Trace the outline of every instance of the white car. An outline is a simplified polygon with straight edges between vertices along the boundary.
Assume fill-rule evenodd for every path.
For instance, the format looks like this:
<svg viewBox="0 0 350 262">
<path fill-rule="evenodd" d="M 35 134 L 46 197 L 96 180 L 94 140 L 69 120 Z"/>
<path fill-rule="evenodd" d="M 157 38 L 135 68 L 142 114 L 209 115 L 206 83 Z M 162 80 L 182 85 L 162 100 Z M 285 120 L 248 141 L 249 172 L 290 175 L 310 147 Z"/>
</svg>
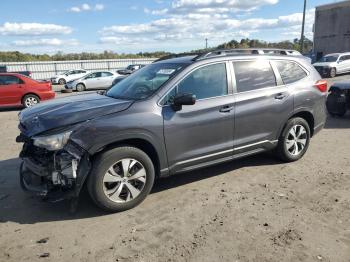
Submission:
<svg viewBox="0 0 350 262">
<path fill-rule="evenodd" d="M 57 75 L 51 78 L 51 83 L 54 84 L 59 84 L 63 85 L 72 80 L 74 80 L 82 77 L 88 74 L 89 72 L 85 70 L 81 69 L 77 69 L 79 70 L 72 70 L 66 71 L 59 75 Z"/>
<path fill-rule="evenodd" d="M 88 89 L 106 89 L 112 86 L 115 79 L 120 76 L 118 73 L 110 71 L 96 71 L 98 72 L 93 72 L 88 74 L 81 78 L 67 82 L 65 86 L 66 89 L 74 89 L 79 92 L 84 91 Z"/>
<path fill-rule="evenodd" d="M 335 53 L 326 55 L 320 59 L 320 60 L 313 64 L 313 65 L 320 74 L 322 76 L 330 77 L 332 78 L 339 74 L 350 72 L 350 52 L 346 53 Z"/>
</svg>

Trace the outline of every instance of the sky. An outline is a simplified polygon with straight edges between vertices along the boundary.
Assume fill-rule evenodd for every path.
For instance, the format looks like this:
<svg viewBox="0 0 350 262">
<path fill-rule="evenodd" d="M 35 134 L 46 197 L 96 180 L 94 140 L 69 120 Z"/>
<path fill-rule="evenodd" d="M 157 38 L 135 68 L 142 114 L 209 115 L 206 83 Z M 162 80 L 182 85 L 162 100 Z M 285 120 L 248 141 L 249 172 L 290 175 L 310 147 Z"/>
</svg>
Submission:
<svg viewBox="0 0 350 262">
<path fill-rule="evenodd" d="M 149 51 L 160 51 L 181 52 L 205 47 L 205 39 L 208 38 L 208 46 L 214 46 L 234 39 L 251 38 L 274 42 L 282 40 L 291 40 L 295 38 L 300 38 L 303 4 L 303 0 L 131 0 L 30 0 L 3 0 L 1 4 L 0 29 L 0 51 L 16 51 L 40 54 L 45 53 L 52 54 L 60 51 L 65 53 L 78 52 L 102 52 L 106 50 L 121 53 L 133 53 Z M 312 39 L 312 30 L 314 19 L 315 6 L 336 2 L 332 0 L 307 0 L 305 35 Z"/>
</svg>

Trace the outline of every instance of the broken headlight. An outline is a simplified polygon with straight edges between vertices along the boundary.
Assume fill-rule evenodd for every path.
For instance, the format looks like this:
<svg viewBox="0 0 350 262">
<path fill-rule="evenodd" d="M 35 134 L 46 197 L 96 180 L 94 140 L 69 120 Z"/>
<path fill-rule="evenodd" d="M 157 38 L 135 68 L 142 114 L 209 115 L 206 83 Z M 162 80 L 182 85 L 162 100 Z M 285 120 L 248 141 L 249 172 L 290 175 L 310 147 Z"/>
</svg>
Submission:
<svg viewBox="0 0 350 262">
<path fill-rule="evenodd" d="M 66 144 L 72 132 L 73 131 L 67 131 L 65 132 L 53 135 L 33 137 L 33 144 L 38 147 L 44 148 L 50 151 L 56 151 L 62 149 Z"/>
</svg>

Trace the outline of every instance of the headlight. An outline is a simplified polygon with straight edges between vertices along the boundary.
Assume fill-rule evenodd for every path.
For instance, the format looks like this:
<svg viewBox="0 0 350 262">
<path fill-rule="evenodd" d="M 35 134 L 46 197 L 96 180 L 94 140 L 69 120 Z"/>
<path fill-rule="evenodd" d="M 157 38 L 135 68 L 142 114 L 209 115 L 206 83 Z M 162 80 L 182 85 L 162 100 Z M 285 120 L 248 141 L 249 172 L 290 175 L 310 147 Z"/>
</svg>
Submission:
<svg viewBox="0 0 350 262">
<path fill-rule="evenodd" d="M 73 131 L 66 131 L 66 132 L 58 134 L 46 136 L 43 136 L 33 137 L 34 142 L 33 143 L 34 145 L 39 147 L 44 148 L 50 151 L 54 151 L 62 149 L 67 142 L 72 132 Z"/>
</svg>

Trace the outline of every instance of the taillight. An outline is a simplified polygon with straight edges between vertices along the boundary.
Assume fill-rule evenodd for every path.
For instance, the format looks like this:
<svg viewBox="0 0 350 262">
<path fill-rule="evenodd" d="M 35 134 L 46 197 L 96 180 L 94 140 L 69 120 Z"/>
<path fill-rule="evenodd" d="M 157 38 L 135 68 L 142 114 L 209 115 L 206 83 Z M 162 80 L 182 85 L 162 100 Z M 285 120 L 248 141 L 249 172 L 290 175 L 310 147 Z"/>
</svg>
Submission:
<svg viewBox="0 0 350 262">
<path fill-rule="evenodd" d="M 318 88 L 320 92 L 327 92 L 328 89 L 327 82 L 326 80 L 318 80 L 315 84 L 314 86 Z"/>
</svg>

